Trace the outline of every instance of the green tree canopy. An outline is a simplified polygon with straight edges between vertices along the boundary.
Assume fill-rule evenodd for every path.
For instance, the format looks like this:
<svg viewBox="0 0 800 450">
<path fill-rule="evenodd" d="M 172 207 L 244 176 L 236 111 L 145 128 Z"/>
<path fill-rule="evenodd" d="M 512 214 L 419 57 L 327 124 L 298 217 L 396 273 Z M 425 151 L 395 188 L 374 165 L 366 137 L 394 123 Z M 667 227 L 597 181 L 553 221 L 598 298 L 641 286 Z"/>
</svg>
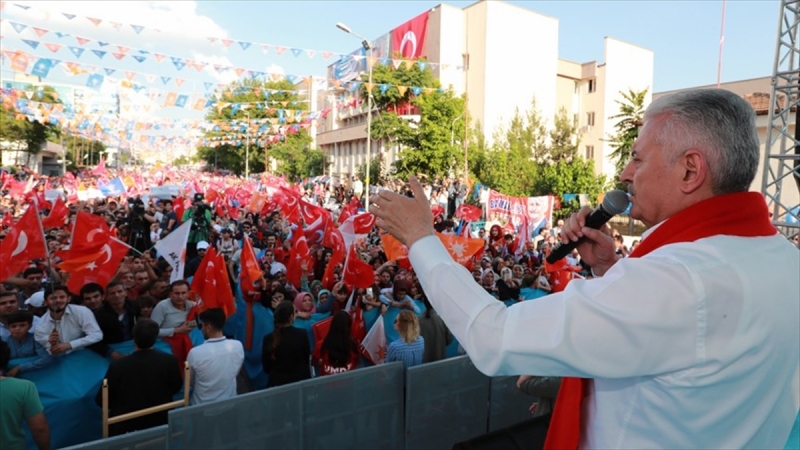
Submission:
<svg viewBox="0 0 800 450">
<path fill-rule="evenodd" d="M 287 111 L 307 111 L 308 104 L 298 96 L 295 85 L 287 80 L 273 81 L 246 79 L 229 84 L 216 94 L 219 102 L 231 104 L 220 108 L 220 103 L 210 106 L 205 120 L 222 122 L 204 134 L 206 139 L 221 138 L 226 141 L 235 141 L 216 146 L 201 147 L 197 149 L 199 157 L 212 167 L 223 168 L 242 174 L 246 167 L 245 161 L 248 154 L 249 170 L 256 173 L 265 171 L 267 156 L 277 162 L 277 173 L 293 178 L 322 173 L 322 152 L 310 150 L 311 138 L 306 129 L 301 128 L 295 131 L 288 129 L 299 123 Z M 271 142 L 267 139 L 273 134 L 275 127 L 280 127 L 283 132 L 278 142 Z M 275 124 L 260 119 L 274 119 Z"/>
<path fill-rule="evenodd" d="M 60 126 L 48 122 L 46 123 L 38 120 L 30 121 L 26 118 L 18 118 L 14 109 L 8 110 L 0 108 L 0 140 L 11 143 L 12 148 L 34 154 L 38 154 L 45 142 L 49 140 L 56 141 L 61 131 Z M 37 92 L 36 101 L 53 104 L 61 102 L 52 86 L 28 86 L 25 90 Z"/>
</svg>

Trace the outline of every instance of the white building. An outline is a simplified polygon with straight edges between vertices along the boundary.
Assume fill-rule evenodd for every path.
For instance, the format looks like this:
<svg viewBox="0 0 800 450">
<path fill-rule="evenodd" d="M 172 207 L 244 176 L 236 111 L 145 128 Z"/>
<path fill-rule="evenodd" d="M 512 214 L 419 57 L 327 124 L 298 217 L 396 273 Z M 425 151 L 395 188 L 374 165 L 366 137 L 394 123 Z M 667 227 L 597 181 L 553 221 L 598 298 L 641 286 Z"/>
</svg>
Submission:
<svg viewBox="0 0 800 450">
<path fill-rule="evenodd" d="M 605 38 L 603 62 L 578 63 L 558 58 L 558 20 L 502 1 L 481 1 L 463 9 L 445 4 L 441 4 L 404 23 L 373 42 L 374 56 L 378 61 L 400 51 L 406 59 L 424 57 L 444 88 L 452 87 L 457 94 L 467 93 L 470 122 L 479 122 L 484 135 L 490 140 L 495 131 L 508 124 L 516 109 L 527 112 L 534 98 L 543 118 L 551 121 L 562 106 L 581 128 L 581 154 L 595 162 L 596 173 L 614 176 L 615 167 L 609 156 L 611 149 L 605 138 L 614 131 L 614 124 L 606 118 L 618 114 L 619 91 L 651 89 L 653 79 L 653 52 L 609 37 Z M 363 104 L 342 108 L 336 102 L 343 92 L 330 89 L 325 106 L 334 108 L 325 120 L 320 120 L 316 143 L 328 156 L 330 172 L 335 175 L 352 175 L 366 160 L 366 109 Z M 329 78 L 349 81 L 366 69 L 365 52 L 356 49 L 352 57 L 341 60 L 329 67 Z M 392 143 L 372 142 L 372 158 L 380 154 L 388 164 L 399 158 Z M 412 121 L 415 111 L 406 113 Z M 352 100 L 345 98 L 345 105 Z"/>
</svg>

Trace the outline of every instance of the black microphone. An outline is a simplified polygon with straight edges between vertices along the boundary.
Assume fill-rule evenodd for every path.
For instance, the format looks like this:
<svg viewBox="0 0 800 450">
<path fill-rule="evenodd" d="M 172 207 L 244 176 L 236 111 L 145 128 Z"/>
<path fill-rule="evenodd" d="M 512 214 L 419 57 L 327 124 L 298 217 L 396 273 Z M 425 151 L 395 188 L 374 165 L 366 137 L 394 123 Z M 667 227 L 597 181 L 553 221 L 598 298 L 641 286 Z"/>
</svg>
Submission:
<svg viewBox="0 0 800 450">
<path fill-rule="evenodd" d="M 621 190 L 612 190 L 605 195 L 603 202 L 586 217 L 585 226 L 594 229 L 598 229 L 615 215 L 624 212 L 628 207 L 630 202 L 626 193 Z M 547 257 L 546 261 L 551 264 L 556 262 L 571 253 L 584 238 L 582 238 L 577 241 L 570 241 L 565 244 L 561 244 L 555 247 Z"/>
</svg>

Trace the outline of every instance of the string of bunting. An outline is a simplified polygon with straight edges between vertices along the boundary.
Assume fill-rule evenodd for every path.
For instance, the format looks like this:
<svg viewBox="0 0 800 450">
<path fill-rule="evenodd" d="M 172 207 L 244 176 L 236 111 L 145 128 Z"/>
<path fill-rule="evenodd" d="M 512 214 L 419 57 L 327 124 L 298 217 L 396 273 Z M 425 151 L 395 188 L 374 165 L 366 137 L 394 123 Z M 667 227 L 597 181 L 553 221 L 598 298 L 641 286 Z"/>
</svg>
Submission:
<svg viewBox="0 0 800 450">
<path fill-rule="evenodd" d="M 243 41 L 219 37 L 205 37 L 212 44 L 219 44 L 228 50 L 235 42 L 243 52 L 252 49 L 260 49 L 266 55 L 271 49 L 278 55 L 283 55 L 287 51 L 295 57 L 302 55 L 312 58 L 319 54 L 326 61 L 332 56 L 343 57 L 352 57 L 356 55 L 331 51 L 301 48 L 281 45 Z M 162 33 L 161 29 L 132 24 L 125 24 L 113 21 L 107 21 L 117 32 L 129 27 L 138 35 L 147 30 L 157 33 Z M 18 34 L 30 27 L 40 38 L 51 32 L 51 30 L 38 27 L 34 27 L 18 22 L 10 22 Z M 103 23 L 104 19 L 96 18 L 58 11 L 62 15 L 71 21 L 78 17 L 84 18 L 97 28 Z M 429 62 L 433 67 L 441 65 L 443 70 L 453 65 L 459 70 L 463 70 L 462 66 L 437 62 Z M 390 60 L 390 64 L 401 64 L 409 62 L 413 63 L 417 61 L 403 59 L 383 58 Z M 27 10 L 31 8 L 44 10 L 45 8 L 34 7 L 12 3 L 11 5 Z M 53 32 L 60 38 L 71 37 L 71 34 L 62 32 Z M 81 44 L 92 41 L 85 38 L 74 37 Z M 0 2 L 1 6 L 6 2 Z"/>
<path fill-rule="evenodd" d="M 26 73 L 43 78 L 50 78 L 50 72 L 54 67 L 62 66 L 66 74 L 71 76 L 88 75 L 86 86 L 95 89 L 100 89 L 106 81 L 106 77 L 114 83 L 117 79 L 107 75 L 115 73 L 118 69 L 94 66 L 72 61 L 64 61 L 47 58 L 40 58 L 21 50 L 3 50 L 0 54 L 0 59 L 9 60 L 11 70 Z M 182 94 L 150 88 L 147 93 L 153 101 L 164 97 L 164 106 L 172 106 L 184 108 L 188 105 L 197 110 L 202 110 L 211 105 L 207 96 L 192 95 L 192 93 Z M 399 91 L 402 96 L 409 90 L 415 95 L 423 93 L 444 92 L 444 89 L 429 88 L 414 86 L 395 85 L 386 83 L 369 83 L 361 81 L 351 81 L 343 82 L 339 80 L 329 80 L 334 87 L 345 88 L 350 92 L 354 92 L 364 85 L 373 90 L 377 88 L 382 94 L 393 88 Z M 130 89 L 140 93 L 147 88 L 131 81 L 138 76 L 144 76 L 148 82 L 154 83 L 158 76 L 164 84 L 169 83 L 173 78 L 135 71 L 125 71 L 126 80 L 119 80 L 120 87 Z M 245 90 L 239 89 L 214 93 L 216 97 L 225 96 L 231 97 L 239 93 L 252 91 L 258 92 L 266 98 L 277 92 L 288 92 L 285 90 L 274 90 L 258 88 Z M 301 79 L 307 80 L 310 78 L 295 75 L 274 73 L 269 76 L 274 81 L 287 80 L 295 84 Z M 214 85 L 223 90 L 227 85 L 204 82 L 205 86 Z M 175 82 L 178 87 L 182 86 L 186 79 L 176 78 Z M 37 58 L 36 63 L 30 68 L 31 62 Z M 100 68 L 104 70 L 106 75 L 99 73 Z M 289 92 L 305 92 L 303 90 Z"/>
</svg>

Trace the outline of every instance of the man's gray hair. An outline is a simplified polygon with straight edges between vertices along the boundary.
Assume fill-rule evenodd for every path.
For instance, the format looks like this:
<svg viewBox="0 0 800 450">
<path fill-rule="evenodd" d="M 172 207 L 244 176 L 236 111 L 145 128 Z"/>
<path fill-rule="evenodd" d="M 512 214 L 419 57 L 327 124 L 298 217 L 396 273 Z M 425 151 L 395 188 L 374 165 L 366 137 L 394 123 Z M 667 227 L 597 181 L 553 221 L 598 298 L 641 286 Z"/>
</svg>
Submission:
<svg viewBox="0 0 800 450">
<path fill-rule="evenodd" d="M 665 121 L 655 141 L 664 146 L 673 162 L 688 149 L 696 149 L 704 154 L 708 163 L 714 194 L 720 194 L 747 191 L 756 175 L 760 153 L 755 121 L 757 116 L 751 105 L 740 96 L 729 91 L 720 89 L 700 89 L 686 91 L 664 96 L 654 101 L 647 109 L 644 116 L 644 121 L 663 115 Z"/>
</svg>

